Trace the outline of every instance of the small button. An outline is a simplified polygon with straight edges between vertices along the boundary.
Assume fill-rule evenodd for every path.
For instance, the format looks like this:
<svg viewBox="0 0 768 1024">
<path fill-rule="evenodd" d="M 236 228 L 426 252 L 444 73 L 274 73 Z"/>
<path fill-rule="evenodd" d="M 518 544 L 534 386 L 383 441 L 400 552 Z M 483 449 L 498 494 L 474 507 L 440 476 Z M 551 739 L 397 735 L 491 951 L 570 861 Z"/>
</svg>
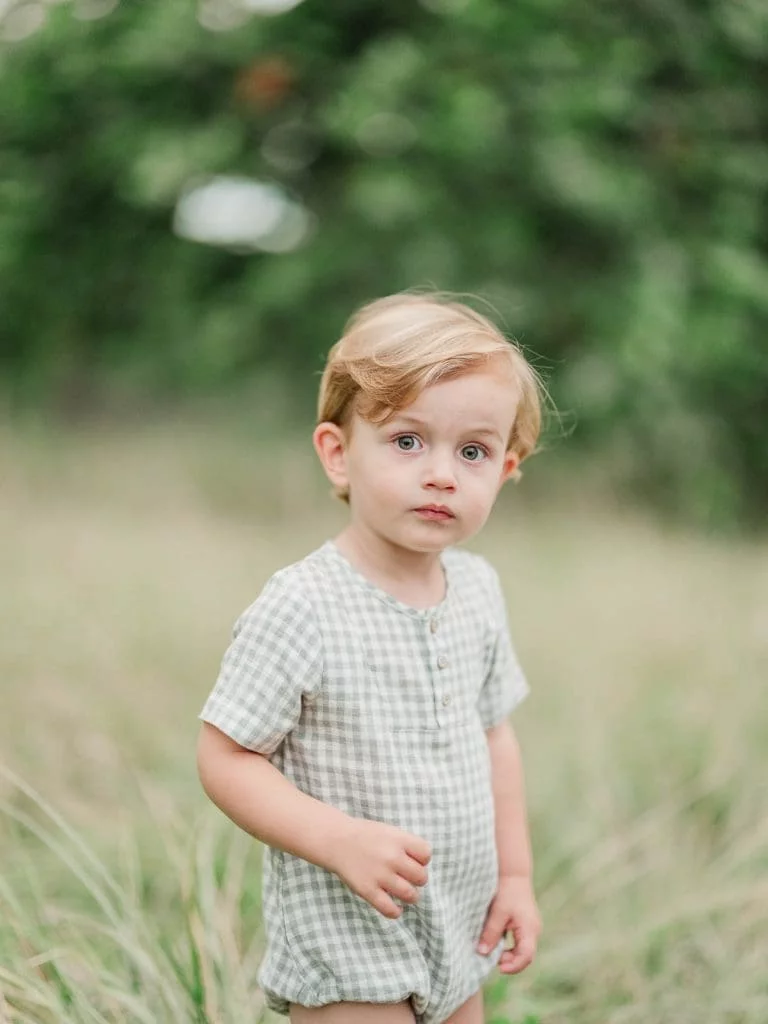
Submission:
<svg viewBox="0 0 768 1024">
<path fill-rule="evenodd" d="M 447 667 L 449 663 L 447 656 L 443 655 L 440 655 L 437 660 L 437 664 L 440 669 L 443 669 Z"/>
<path fill-rule="evenodd" d="M 431 619 L 429 624 L 430 630 L 433 634 L 437 632 L 439 624 L 439 621 L 435 618 Z"/>
<path fill-rule="evenodd" d="M 451 703 L 452 699 L 449 694 L 445 694 L 442 698 L 442 705 L 447 708 Z"/>
</svg>

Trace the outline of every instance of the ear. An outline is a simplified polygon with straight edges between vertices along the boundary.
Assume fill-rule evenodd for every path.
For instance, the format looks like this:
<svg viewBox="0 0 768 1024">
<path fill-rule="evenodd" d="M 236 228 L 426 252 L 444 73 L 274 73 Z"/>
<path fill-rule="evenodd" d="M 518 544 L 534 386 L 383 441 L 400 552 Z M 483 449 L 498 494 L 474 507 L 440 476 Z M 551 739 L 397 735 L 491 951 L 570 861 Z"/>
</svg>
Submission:
<svg viewBox="0 0 768 1024">
<path fill-rule="evenodd" d="M 332 422 L 322 422 L 315 429 L 312 436 L 313 443 L 319 459 L 329 480 L 336 489 L 341 490 L 348 489 L 348 480 L 346 464 L 346 439 L 342 428 Z"/>
<path fill-rule="evenodd" d="M 512 451 L 506 451 L 499 482 L 499 488 L 511 477 L 515 476 L 520 462 L 518 454 Z"/>
</svg>

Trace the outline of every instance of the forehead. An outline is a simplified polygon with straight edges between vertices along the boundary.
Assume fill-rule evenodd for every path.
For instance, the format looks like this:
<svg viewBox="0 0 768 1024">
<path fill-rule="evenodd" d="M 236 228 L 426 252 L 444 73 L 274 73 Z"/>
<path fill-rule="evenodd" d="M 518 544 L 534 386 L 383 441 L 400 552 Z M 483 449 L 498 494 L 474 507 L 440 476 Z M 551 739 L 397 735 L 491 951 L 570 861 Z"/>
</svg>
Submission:
<svg viewBox="0 0 768 1024">
<path fill-rule="evenodd" d="M 424 388 L 410 404 L 392 412 L 386 422 L 403 419 L 432 421 L 436 419 L 447 422 L 462 421 L 468 417 L 497 426 L 511 426 L 516 414 L 519 397 L 519 390 L 511 370 L 502 366 L 476 368 L 441 380 Z"/>
</svg>

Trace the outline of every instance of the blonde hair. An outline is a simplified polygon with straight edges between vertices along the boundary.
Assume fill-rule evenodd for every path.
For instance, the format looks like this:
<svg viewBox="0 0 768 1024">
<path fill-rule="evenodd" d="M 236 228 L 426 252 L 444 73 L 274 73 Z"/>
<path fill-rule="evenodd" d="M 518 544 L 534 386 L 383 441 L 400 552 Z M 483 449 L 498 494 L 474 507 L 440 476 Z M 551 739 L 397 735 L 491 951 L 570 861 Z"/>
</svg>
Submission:
<svg viewBox="0 0 768 1024">
<path fill-rule="evenodd" d="M 343 335 L 330 349 L 320 383 L 318 403 L 318 422 L 330 422 L 347 429 L 355 412 L 370 422 L 381 423 L 417 398 L 423 389 L 441 380 L 450 379 L 500 357 L 507 359 L 518 394 L 517 412 L 506 449 L 515 452 L 521 462 L 534 452 L 541 427 L 541 384 L 538 374 L 515 344 L 511 343 L 489 319 L 444 292 L 392 294 L 364 305 L 346 323 Z M 341 499 L 348 500 L 348 494 L 336 492 Z"/>
</svg>

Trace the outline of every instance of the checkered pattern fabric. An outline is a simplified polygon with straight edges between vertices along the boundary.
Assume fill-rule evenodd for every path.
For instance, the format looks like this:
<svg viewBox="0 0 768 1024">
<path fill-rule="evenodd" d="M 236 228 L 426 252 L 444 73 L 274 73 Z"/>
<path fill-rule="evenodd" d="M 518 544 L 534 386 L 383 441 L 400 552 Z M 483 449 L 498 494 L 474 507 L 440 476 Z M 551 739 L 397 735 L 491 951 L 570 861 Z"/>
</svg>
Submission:
<svg viewBox="0 0 768 1024">
<path fill-rule="evenodd" d="M 267 949 L 258 976 L 270 1008 L 287 1014 L 291 1002 L 313 1007 L 340 1001 L 397 1002 L 410 998 L 419 1024 L 439 1024 L 475 992 L 498 960 L 504 940 L 488 958 L 474 951 L 498 880 L 490 767 L 485 730 L 505 719 L 528 690 L 508 633 L 504 601 L 496 572 L 481 556 L 449 548 L 441 556 L 447 586 L 444 601 L 428 610 L 410 607 L 371 583 L 349 563 L 331 540 L 302 560 L 277 572 L 238 620 L 217 681 L 200 715 L 243 746 L 263 754 L 301 790 L 354 816 L 393 823 L 429 841 L 433 854 L 417 905 L 405 904 L 398 920 L 385 918 L 330 872 L 276 849 L 265 848 L 263 900 Z"/>
</svg>

